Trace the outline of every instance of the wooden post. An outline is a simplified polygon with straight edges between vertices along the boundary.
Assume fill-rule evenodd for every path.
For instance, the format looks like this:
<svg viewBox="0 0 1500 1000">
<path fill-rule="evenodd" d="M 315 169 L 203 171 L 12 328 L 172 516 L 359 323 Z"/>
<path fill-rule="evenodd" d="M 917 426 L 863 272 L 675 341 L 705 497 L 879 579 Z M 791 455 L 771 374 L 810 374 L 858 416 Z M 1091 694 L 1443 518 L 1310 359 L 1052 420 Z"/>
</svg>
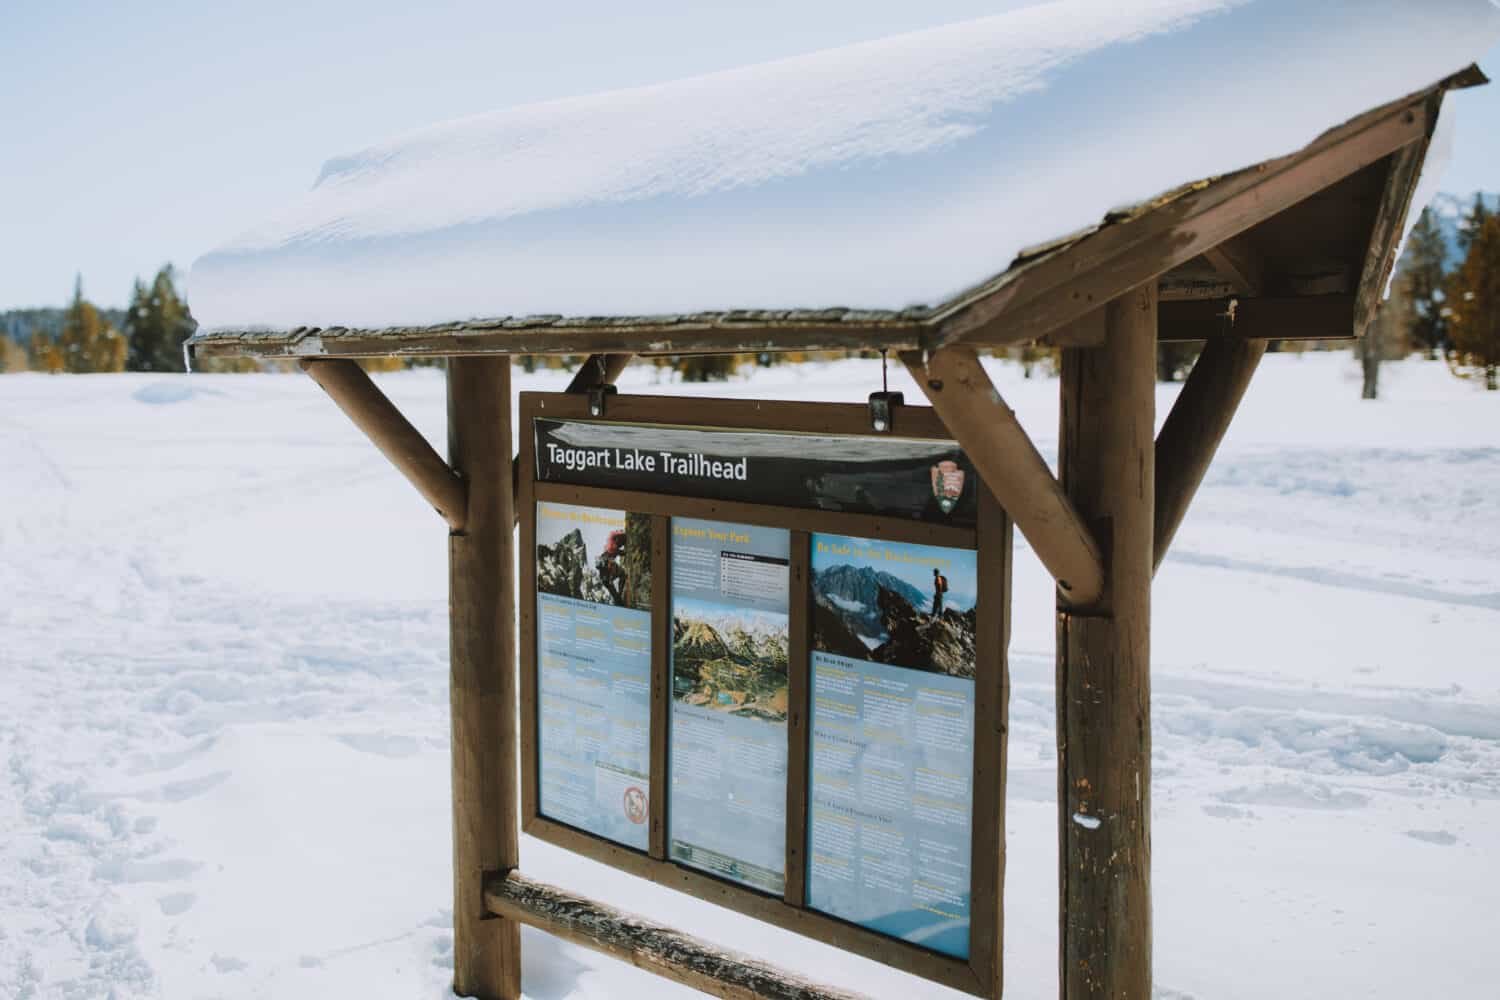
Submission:
<svg viewBox="0 0 1500 1000">
<path fill-rule="evenodd" d="M 469 486 L 466 530 L 450 534 L 450 674 L 454 864 L 454 993 L 484 1000 L 518 1000 L 521 992 L 519 924 L 488 913 L 483 894 L 485 876 L 505 872 L 518 865 L 516 686 L 512 424 L 510 401 L 510 358 L 458 358 L 448 361 L 448 416 L 450 460 Z"/>
<path fill-rule="evenodd" d="M 1062 483 L 1076 508 L 1104 542 L 1107 569 L 1103 596 L 1092 608 L 1072 608 L 1058 603 L 1057 693 L 1060 902 L 1060 995 L 1065 999 L 1150 1000 L 1152 980 L 1150 865 L 1150 748 L 1149 622 L 1153 551 L 1154 463 L 1153 432 L 1157 292 L 1153 281 L 1108 304 L 1105 342 L 1098 348 L 1064 349 L 1062 366 L 1060 468 Z"/>
<path fill-rule="evenodd" d="M 1208 340 L 1162 427 L 1155 448 L 1157 472 L 1155 493 L 1153 570 L 1161 564 L 1243 396 L 1268 344 L 1265 340 L 1248 340 L 1230 333 Z"/>
</svg>

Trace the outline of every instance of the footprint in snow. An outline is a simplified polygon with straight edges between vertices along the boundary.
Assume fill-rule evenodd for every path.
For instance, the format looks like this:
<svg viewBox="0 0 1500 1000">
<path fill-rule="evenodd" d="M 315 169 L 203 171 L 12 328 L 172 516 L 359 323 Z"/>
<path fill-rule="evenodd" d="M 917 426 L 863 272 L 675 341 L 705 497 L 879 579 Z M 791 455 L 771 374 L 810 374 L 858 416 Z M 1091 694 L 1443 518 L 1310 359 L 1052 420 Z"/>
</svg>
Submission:
<svg viewBox="0 0 1500 1000">
<path fill-rule="evenodd" d="M 1407 830 L 1406 835 L 1417 840 L 1441 846 L 1453 846 L 1458 842 L 1458 838 L 1453 834 L 1445 830 L 1430 831 L 1418 830 Z"/>
<path fill-rule="evenodd" d="M 157 901 L 161 912 L 166 916 L 174 916 L 182 914 L 192 907 L 196 901 L 196 894 L 188 892 L 172 893 L 159 897 Z"/>
</svg>

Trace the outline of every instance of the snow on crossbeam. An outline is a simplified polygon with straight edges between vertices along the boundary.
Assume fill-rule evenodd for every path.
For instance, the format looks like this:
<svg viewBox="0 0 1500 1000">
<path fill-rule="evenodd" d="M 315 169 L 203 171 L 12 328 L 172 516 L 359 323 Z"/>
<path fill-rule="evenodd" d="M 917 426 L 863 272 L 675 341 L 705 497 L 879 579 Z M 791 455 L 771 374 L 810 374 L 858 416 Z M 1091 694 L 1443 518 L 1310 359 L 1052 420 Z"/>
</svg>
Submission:
<svg viewBox="0 0 1500 1000">
<path fill-rule="evenodd" d="M 249 352 L 318 353 L 329 333 L 391 330 L 388 340 L 438 328 L 462 343 L 472 331 L 547 331 L 555 345 L 590 330 L 611 329 L 618 339 L 673 350 L 705 329 L 788 326 L 808 340 L 836 340 L 839 329 L 873 323 L 892 346 L 907 343 L 1004 272 L 1025 248 L 1096 226 L 1113 211 L 1199 178 L 1219 176 L 1300 150 L 1326 129 L 1366 110 L 1434 86 L 1500 39 L 1500 10 L 1487 0 L 1339 2 L 1311 6 L 1285 0 L 1156 0 L 1128 5 L 1066 0 L 965 23 L 656 86 L 516 108 L 439 125 L 328 163 L 310 193 L 269 221 L 198 261 L 190 279 L 202 346 L 234 340 Z M 719 346 L 750 346 L 755 337 L 724 337 Z"/>
</svg>

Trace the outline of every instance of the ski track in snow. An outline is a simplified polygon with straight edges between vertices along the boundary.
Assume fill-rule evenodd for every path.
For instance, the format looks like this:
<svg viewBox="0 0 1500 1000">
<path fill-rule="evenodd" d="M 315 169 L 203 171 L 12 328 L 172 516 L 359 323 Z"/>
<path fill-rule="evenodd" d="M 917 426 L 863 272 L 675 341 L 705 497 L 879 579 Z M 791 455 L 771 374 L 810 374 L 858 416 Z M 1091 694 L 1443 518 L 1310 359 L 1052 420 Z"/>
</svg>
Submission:
<svg viewBox="0 0 1500 1000">
<path fill-rule="evenodd" d="M 307 380 L 295 377 L 10 377 L 0 388 L 0 997 L 340 996 L 445 997 L 451 973 L 445 575 L 442 525 Z M 1384 403 L 1359 404 L 1348 356 L 1270 357 L 1158 580 L 1153 656 L 1156 963 L 1160 997 L 1447 995 L 1495 978 L 1488 857 L 1500 843 L 1500 441 L 1494 401 L 1420 361 L 1390 367 Z M 1018 540 L 1008 790 L 1007 997 L 1054 995 L 1056 786 L 1050 592 L 1042 570 Z M 608 872 L 525 838 L 522 866 L 551 879 L 688 924 L 703 933 L 881 996 L 957 996 Z M 527 930 L 524 980 L 532 1000 L 691 994 Z M 878 365 L 847 363 L 759 372 L 753 381 L 659 391 L 859 400 L 878 379 Z M 1055 383 L 995 368 L 1001 389 L 1047 452 L 1055 449 Z M 440 441 L 444 391 L 435 372 L 386 377 L 386 388 L 432 438 Z M 521 388 L 561 388 L 561 375 L 517 376 Z M 651 373 L 632 369 L 626 388 L 649 385 Z"/>
</svg>

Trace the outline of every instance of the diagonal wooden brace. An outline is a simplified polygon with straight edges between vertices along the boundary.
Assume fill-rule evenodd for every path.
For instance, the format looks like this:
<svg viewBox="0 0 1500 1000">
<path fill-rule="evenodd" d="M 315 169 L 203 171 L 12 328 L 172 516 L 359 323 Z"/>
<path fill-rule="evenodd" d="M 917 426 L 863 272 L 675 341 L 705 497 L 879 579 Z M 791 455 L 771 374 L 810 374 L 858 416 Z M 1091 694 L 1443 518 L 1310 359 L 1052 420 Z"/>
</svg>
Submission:
<svg viewBox="0 0 1500 1000">
<path fill-rule="evenodd" d="M 356 362 L 345 359 L 304 359 L 299 364 L 353 422 L 441 515 L 454 532 L 464 530 L 467 513 L 467 490 L 464 482 L 379 389 Z"/>
<path fill-rule="evenodd" d="M 577 370 L 565 391 L 572 393 L 585 393 L 596 387 L 613 384 L 636 355 L 628 353 L 591 354 Z M 513 483 L 520 484 L 519 453 L 513 459 L 514 470 Z M 516 503 L 516 519 L 518 524 L 520 515 L 520 505 Z"/>
<path fill-rule="evenodd" d="M 990 489 L 1053 576 L 1067 603 L 1085 608 L 1098 600 L 1104 589 L 1103 561 L 1097 543 L 1021 425 L 994 387 L 972 348 L 957 346 L 936 350 L 924 362 L 919 352 L 902 352 L 901 359 Z"/>
<path fill-rule="evenodd" d="M 1267 347 L 1267 341 L 1228 334 L 1208 340 L 1155 440 L 1155 451 L 1154 568 L 1159 568 Z"/>
</svg>

